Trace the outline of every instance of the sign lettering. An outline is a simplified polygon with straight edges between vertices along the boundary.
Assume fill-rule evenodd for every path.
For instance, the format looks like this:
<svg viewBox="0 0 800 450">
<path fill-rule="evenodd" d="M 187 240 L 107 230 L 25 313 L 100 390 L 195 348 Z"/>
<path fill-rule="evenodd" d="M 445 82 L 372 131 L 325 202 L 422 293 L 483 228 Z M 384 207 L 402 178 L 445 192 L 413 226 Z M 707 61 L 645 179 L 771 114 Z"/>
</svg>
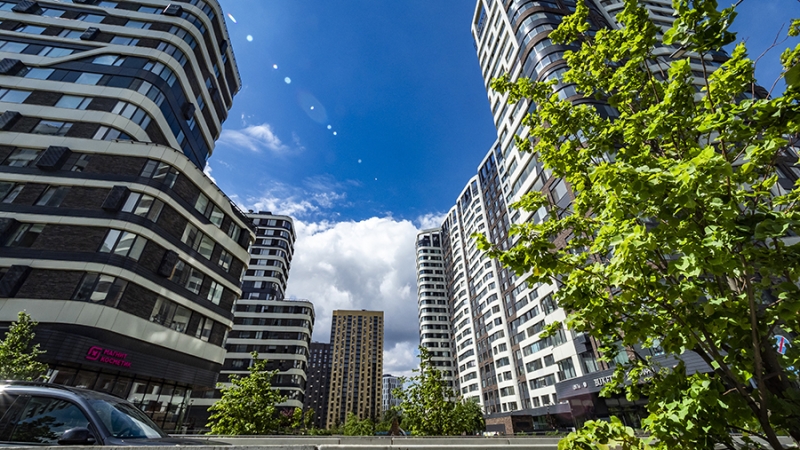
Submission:
<svg viewBox="0 0 800 450">
<path fill-rule="evenodd" d="M 93 346 L 88 349 L 85 358 L 87 360 L 100 362 L 106 364 L 126 368 L 131 368 L 131 362 L 126 360 L 129 354 L 97 346 Z"/>
</svg>

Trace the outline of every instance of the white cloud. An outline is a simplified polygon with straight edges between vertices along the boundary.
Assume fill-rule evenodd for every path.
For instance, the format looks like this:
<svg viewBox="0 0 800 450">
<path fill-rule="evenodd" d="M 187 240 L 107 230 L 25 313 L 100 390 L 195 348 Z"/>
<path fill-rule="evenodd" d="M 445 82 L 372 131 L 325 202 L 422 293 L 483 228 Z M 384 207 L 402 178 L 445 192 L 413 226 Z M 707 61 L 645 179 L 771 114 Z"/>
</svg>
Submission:
<svg viewBox="0 0 800 450">
<path fill-rule="evenodd" d="M 297 238 L 287 291 L 288 297 L 308 299 L 315 305 L 316 322 L 314 332 L 314 341 L 329 342 L 332 311 L 338 309 L 384 311 L 385 332 L 384 341 L 385 371 L 399 375 L 409 374 L 416 363 L 414 352 L 419 343 L 416 295 L 415 258 L 415 240 L 418 229 L 409 221 L 375 217 L 361 221 L 308 223 L 296 221 Z"/>
<path fill-rule="evenodd" d="M 418 217 L 416 221 L 419 226 L 421 230 L 440 227 L 447 215 L 447 213 L 429 213 Z"/>
<path fill-rule="evenodd" d="M 294 218 L 297 237 L 293 259 L 287 286 L 287 297 L 310 300 L 315 306 L 314 341 L 329 342 L 332 312 L 337 309 L 354 310 L 375 310 L 384 312 L 384 372 L 400 376 L 409 376 L 418 363 L 419 330 L 416 285 L 416 262 L 415 239 L 420 229 L 440 226 L 444 214 L 425 214 L 414 221 L 395 219 L 389 214 L 358 221 L 340 221 L 334 211 L 347 203 L 345 191 L 350 185 L 349 181 L 338 182 L 330 177 L 321 176 L 303 180 L 299 187 L 273 183 L 259 198 L 248 198 L 247 208 L 288 215 Z"/>
<path fill-rule="evenodd" d="M 291 148 L 283 143 L 269 124 L 265 123 L 260 125 L 249 125 L 239 130 L 223 130 L 218 141 L 218 144 L 244 148 L 254 152 L 260 152 L 265 149 L 275 152 L 283 152 L 287 151 Z M 299 144 L 299 140 L 296 136 L 292 136 L 297 148 L 303 149 Z"/>
<path fill-rule="evenodd" d="M 328 176 L 318 176 L 305 179 L 301 185 L 290 185 L 276 182 L 271 184 L 260 196 L 248 198 L 248 202 L 253 206 L 248 208 L 258 211 L 269 211 L 276 214 L 290 215 L 294 218 L 304 218 L 337 215 L 329 211 L 335 206 L 346 206 L 347 195 L 344 191 L 345 187 Z"/>
<path fill-rule="evenodd" d="M 412 369 L 418 367 L 419 360 L 418 357 L 418 342 L 411 342 L 405 341 L 403 342 L 398 342 L 391 348 L 385 346 L 384 351 L 384 373 L 391 374 L 395 376 L 400 376 L 409 377 L 414 375 Z"/>
<path fill-rule="evenodd" d="M 203 172 L 210 180 L 216 184 L 216 182 L 215 178 L 211 175 L 212 171 L 212 170 L 211 166 L 207 163 L 206 164 L 203 171 Z"/>
</svg>

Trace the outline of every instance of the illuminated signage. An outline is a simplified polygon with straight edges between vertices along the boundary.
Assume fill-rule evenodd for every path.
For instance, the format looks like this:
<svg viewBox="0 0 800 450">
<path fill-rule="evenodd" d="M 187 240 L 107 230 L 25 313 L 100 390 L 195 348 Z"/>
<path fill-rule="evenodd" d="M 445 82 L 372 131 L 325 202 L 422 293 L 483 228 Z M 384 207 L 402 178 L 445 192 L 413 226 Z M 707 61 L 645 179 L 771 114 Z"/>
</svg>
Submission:
<svg viewBox="0 0 800 450">
<path fill-rule="evenodd" d="M 92 346 L 87 351 L 85 359 L 119 367 L 127 368 L 131 368 L 131 362 L 126 360 L 129 354 L 97 346 Z"/>
</svg>

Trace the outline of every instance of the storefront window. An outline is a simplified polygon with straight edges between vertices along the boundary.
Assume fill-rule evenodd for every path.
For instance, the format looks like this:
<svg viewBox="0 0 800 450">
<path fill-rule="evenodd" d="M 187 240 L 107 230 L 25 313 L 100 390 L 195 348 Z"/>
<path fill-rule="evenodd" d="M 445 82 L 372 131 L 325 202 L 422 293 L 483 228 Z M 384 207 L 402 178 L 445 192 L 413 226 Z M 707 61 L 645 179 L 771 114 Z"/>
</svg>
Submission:
<svg viewBox="0 0 800 450">
<path fill-rule="evenodd" d="M 90 389 L 94 386 L 98 373 L 82 370 L 78 372 L 78 373 L 73 384 L 76 387 Z"/>
<path fill-rule="evenodd" d="M 96 382 L 93 390 L 106 393 L 110 393 L 113 388 L 115 383 L 116 375 L 104 374 L 100 374 Z"/>
<path fill-rule="evenodd" d="M 124 398 L 128 394 L 128 390 L 131 385 L 132 380 L 129 378 L 124 378 L 120 377 L 122 378 L 118 378 L 112 389 L 111 394 L 118 397 Z"/>
<path fill-rule="evenodd" d="M 62 368 L 61 369 L 57 369 L 57 373 L 52 381 L 54 384 L 67 385 L 72 385 L 72 382 L 78 370 L 74 369 Z"/>
<path fill-rule="evenodd" d="M 128 397 L 128 401 L 139 407 L 143 409 L 144 400 L 144 396 L 146 389 L 147 383 L 143 381 L 135 381 Z"/>
</svg>

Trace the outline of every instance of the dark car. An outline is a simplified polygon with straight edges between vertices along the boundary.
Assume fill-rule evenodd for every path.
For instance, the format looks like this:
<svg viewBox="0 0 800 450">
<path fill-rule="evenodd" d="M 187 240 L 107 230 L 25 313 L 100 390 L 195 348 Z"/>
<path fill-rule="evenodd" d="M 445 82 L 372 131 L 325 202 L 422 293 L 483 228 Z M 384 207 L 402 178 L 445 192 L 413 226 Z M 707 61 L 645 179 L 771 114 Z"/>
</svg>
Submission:
<svg viewBox="0 0 800 450">
<path fill-rule="evenodd" d="M 39 445 L 113 445 L 130 446 L 153 445 L 226 445 L 221 443 L 172 438 L 165 433 L 143 412 L 125 400 L 101 393 L 83 389 L 45 383 L 0 381 L 0 446 Z"/>
</svg>

